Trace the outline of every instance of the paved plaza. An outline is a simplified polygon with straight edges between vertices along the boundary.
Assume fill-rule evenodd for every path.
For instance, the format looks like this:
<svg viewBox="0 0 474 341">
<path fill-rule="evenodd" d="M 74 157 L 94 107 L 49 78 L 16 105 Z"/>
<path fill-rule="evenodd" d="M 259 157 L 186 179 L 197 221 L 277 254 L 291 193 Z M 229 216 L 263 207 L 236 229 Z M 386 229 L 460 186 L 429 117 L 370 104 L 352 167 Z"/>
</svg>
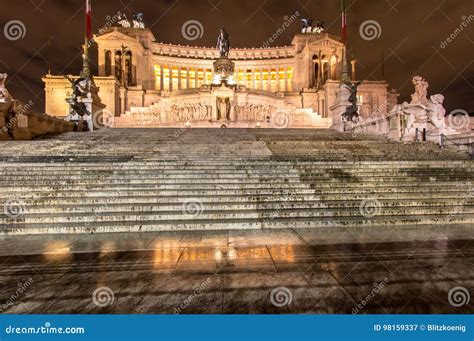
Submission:
<svg viewBox="0 0 474 341">
<path fill-rule="evenodd" d="M 474 245 L 472 237 L 472 226 L 461 226 L 447 228 L 428 226 L 421 228 L 371 228 L 361 229 L 343 228 L 248 231 L 171 232 L 124 234 L 6 237 L 1 240 L 0 298 L 3 303 L 15 298 L 3 313 L 219 313 L 231 314 L 240 313 L 338 313 L 342 314 L 393 313 L 399 314 L 418 313 L 473 313 L 473 303 L 459 308 L 453 307 L 448 300 L 448 292 L 455 287 L 462 286 L 474 291 Z M 26 287 L 23 293 L 15 296 L 21 286 Z M 98 288 L 107 288 L 99 297 Z"/>
</svg>

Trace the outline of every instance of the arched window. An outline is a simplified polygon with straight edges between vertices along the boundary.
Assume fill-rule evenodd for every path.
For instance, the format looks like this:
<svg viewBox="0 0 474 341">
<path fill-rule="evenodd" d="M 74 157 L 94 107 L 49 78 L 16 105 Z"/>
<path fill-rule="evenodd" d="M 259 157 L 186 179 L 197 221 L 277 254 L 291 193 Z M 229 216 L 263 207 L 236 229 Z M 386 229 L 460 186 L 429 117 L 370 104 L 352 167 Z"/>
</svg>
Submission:
<svg viewBox="0 0 474 341">
<path fill-rule="evenodd" d="M 121 51 L 116 51 L 115 54 L 115 75 L 118 81 L 121 82 L 122 80 L 122 68 L 121 64 L 122 60 L 122 55 Z"/>
<path fill-rule="evenodd" d="M 134 75 L 133 68 L 132 57 L 132 53 L 131 51 L 127 51 L 125 57 L 125 68 L 127 84 L 129 85 L 133 85 L 134 84 L 134 80 L 133 73 Z"/>
<path fill-rule="evenodd" d="M 110 50 L 107 50 L 105 53 L 105 76 L 111 76 L 112 72 L 112 54 Z"/>
<path fill-rule="evenodd" d="M 321 73 L 321 85 L 325 84 L 328 78 L 329 62 L 328 57 L 325 56 L 327 55 L 323 55 L 321 59 L 321 63 L 322 63 L 320 71 Z"/>
<path fill-rule="evenodd" d="M 337 79 L 337 64 L 338 62 L 336 54 L 331 57 L 331 79 L 333 80 Z"/>
<path fill-rule="evenodd" d="M 313 63 L 313 79 L 311 80 L 311 84 L 315 87 L 319 87 L 320 85 L 320 80 L 319 78 L 320 76 L 319 59 L 317 55 L 313 55 L 312 59 Z"/>
</svg>

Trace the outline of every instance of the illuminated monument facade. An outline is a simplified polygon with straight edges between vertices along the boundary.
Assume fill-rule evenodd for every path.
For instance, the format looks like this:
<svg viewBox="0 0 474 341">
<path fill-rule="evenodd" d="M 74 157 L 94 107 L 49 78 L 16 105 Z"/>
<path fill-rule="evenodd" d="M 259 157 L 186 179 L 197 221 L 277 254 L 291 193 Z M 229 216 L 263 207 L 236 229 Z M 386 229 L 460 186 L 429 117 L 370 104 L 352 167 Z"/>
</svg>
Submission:
<svg viewBox="0 0 474 341">
<path fill-rule="evenodd" d="M 233 71 L 228 82 L 223 82 L 219 75 L 221 64 L 216 63 L 222 55 L 217 48 L 195 47 L 157 43 L 153 33 L 145 28 L 114 27 L 108 29 L 95 39 L 98 45 L 99 73 L 95 79 L 102 103 L 106 105 L 106 112 L 113 117 L 113 125 L 117 127 L 179 127 L 186 125 L 197 127 L 304 127 L 327 128 L 333 124 L 333 106 L 338 95 L 343 65 L 343 52 L 344 46 L 339 37 L 328 33 L 302 33 L 295 36 L 290 46 L 267 48 L 231 48 L 227 56 Z M 388 91 L 388 84 L 383 81 L 364 81 L 358 88 L 358 98 L 359 112 L 362 119 L 386 115 L 396 102 L 397 94 Z M 45 83 L 46 105 L 45 112 L 55 116 L 67 116 L 69 109 L 65 99 L 70 91 L 70 82 L 61 76 L 46 75 L 43 79 Z M 351 62 L 352 79 L 356 79 L 355 61 Z"/>
</svg>

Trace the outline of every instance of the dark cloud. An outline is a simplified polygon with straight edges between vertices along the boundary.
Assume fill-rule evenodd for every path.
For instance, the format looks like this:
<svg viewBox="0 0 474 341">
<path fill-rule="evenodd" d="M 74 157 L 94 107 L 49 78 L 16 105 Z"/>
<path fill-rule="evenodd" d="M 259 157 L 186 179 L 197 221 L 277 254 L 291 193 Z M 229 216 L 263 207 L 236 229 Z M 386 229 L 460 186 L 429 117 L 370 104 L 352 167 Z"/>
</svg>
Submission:
<svg viewBox="0 0 474 341">
<path fill-rule="evenodd" d="M 349 35 L 350 54 L 359 60 L 358 78 L 382 79 L 382 54 L 385 54 L 385 78 L 391 86 L 401 92 L 401 100 L 408 100 L 413 88 L 409 80 L 416 74 L 424 76 L 430 83 L 430 93 L 445 93 L 448 110 L 460 108 L 474 112 L 474 19 L 470 22 L 456 38 L 443 49 L 440 44 L 460 27 L 464 19 L 474 14 L 474 0 L 443 1 L 439 0 L 347 0 L 348 5 Z M 107 16 L 112 16 L 119 11 L 126 12 L 130 18 L 132 13 L 143 12 L 147 23 L 159 41 L 177 44 L 191 45 L 181 34 L 181 27 L 187 20 L 199 20 L 204 26 L 204 36 L 190 43 L 202 46 L 214 46 L 218 28 L 224 25 L 231 34 L 233 45 L 241 47 L 259 47 L 282 25 L 285 16 L 299 11 L 302 17 L 318 18 L 325 21 L 330 32 L 340 34 L 340 3 L 336 0 L 198 0 L 95 0 L 93 4 L 93 22 L 96 31 L 105 24 Z M 41 78 L 49 69 L 56 74 L 77 73 L 81 67 L 80 50 L 84 33 L 83 0 L 0 0 L 0 23 L 2 30 L 0 34 L 0 69 L 10 74 L 9 89 L 17 97 L 25 101 L 33 99 L 37 110 L 43 110 L 44 102 Z M 7 40 L 2 32 L 5 24 L 12 20 L 20 20 L 26 27 L 25 38 L 14 41 Z M 369 41 L 362 39 L 358 28 L 367 20 L 376 20 L 382 29 L 380 38 Z M 290 45 L 292 36 L 300 30 L 300 23 L 296 21 L 273 45 Z"/>
</svg>

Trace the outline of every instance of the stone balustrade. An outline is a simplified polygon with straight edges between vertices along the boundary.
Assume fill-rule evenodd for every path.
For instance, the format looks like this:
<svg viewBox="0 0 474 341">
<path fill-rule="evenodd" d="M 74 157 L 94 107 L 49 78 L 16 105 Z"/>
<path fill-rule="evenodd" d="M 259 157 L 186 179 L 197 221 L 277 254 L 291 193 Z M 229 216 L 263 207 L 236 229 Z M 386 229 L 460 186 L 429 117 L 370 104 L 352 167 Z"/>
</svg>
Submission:
<svg viewBox="0 0 474 341">
<path fill-rule="evenodd" d="M 7 105 L 4 102 L 0 108 L 0 140 L 29 140 L 46 135 L 52 135 L 75 131 L 82 131 L 86 130 L 83 122 L 78 124 L 44 114 L 31 111 L 28 107 L 28 105 L 24 105 L 17 101 L 13 101 Z"/>
<path fill-rule="evenodd" d="M 214 60 L 218 58 L 219 54 L 215 47 L 208 47 L 188 46 L 160 43 L 153 43 L 153 53 L 164 56 L 183 57 L 190 58 L 209 59 Z M 274 59 L 275 58 L 292 58 L 295 54 L 295 50 L 293 46 L 281 46 L 283 47 L 260 48 L 235 48 L 230 51 L 229 57 L 234 60 Z"/>
</svg>

